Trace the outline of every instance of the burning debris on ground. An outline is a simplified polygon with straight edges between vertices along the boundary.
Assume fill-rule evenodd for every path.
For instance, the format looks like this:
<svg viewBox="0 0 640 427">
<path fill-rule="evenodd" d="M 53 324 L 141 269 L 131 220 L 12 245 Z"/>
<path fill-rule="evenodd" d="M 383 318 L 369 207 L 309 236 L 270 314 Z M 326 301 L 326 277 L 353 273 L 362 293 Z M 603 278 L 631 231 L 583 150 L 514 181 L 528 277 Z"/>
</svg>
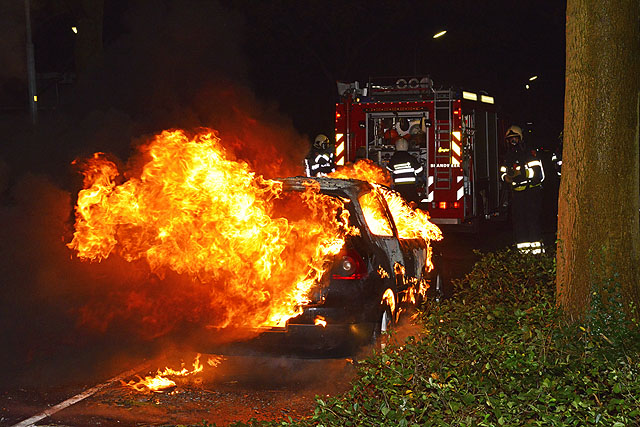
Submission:
<svg viewBox="0 0 640 427">
<path fill-rule="evenodd" d="M 161 371 L 159 368 L 154 376 L 148 375 L 143 378 L 138 375 L 136 380 L 125 381 L 121 380 L 121 384 L 134 390 L 140 392 L 148 392 L 159 393 L 168 392 L 174 390 L 177 386 L 176 382 L 170 378 L 179 378 L 184 381 L 184 377 L 189 377 L 201 373 L 205 368 L 200 361 L 201 354 L 197 354 L 192 369 L 186 368 L 183 362 L 181 370 L 175 370 L 168 367 Z M 222 356 L 209 356 L 205 364 L 213 368 L 217 367 L 224 359 Z M 201 379 L 193 381 L 196 383 L 201 382 Z"/>
<path fill-rule="evenodd" d="M 175 377 L 176 386 L 155 392 L 148 389 L 138 389 L 119 383 L 98 392 L 92 397 L 66 409 L 64 413 L 53 415 L 52 420 L 60 423 L 89 425 L 118 423 L 126 425 L 139 423 L 166 424 L 196 424 L 204 421 L 224 425 L 236 421 L 246 421 L 252 418 L 263 420 L 275 420 L 288 416 L 296 418 L 308 415 L 315 404 L 315 396 L 319 394 L 325 396 L 346 390 L 355 372 L 353 365 L 342 360 L 301 360 L 282 358 L 248 357 L 228 357 L 223 360 L 214 355 L 200 355 L 201 360 L 213 360 L 216 367 L 205 367 L 202 371 Z M 171 358 L 162 357 L 149 363 L 155 364 L 172 363 Z"/>
</svg>

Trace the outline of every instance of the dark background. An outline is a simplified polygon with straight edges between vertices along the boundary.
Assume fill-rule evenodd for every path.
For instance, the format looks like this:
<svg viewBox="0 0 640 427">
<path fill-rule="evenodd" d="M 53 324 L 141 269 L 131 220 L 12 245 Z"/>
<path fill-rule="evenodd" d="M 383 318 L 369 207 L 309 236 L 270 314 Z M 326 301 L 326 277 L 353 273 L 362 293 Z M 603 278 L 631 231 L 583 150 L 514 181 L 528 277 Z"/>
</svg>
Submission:
<svg viewBox="0 0 640 427">
<path fill-rule="evenodd" d="M 78 318 L 78 308 L 93 300 L 120 301 L 117 293 L 146 283 L 146 278 L 124 273 L 120 280 L 113 270 L 129 271 L 115 260 L 97 265 L 75 261 L 65 243 L 71 241 L 75 197 L 83 182 L 72 162 L 102 150 L 126 164 L 138 144 L 164 129 L 208 126 L 218 130 L 229 151 L 265 175 L 299 173 L 311 138 L 321 132 L 333 136 L 335 104 L 338 100 L 335 80 L 366 82 L 372 76 L 429 75 L 437 87 L 458 87 L 494 96 L 503 117 L 527 127 L 529 140 L 549 150 L 555 148 L 563 119 L 565 1 L 337 1 L 266 1 L 250 0 L 190 1 L 148 0 L 30 0 L 38 91 L 38 124 L 32 124 L 28 108 L 24 1 L 0 2 L 0 296 L 0 361 L 7 376 L 15 376 L 16 369 L 63 350 L 73 353 L 76 347 L 94 339 Z M 99 333 L 116 343 L 136 338 L 139 315 L 127 314 L 109 330 L 106 325 Z M 441 39 L 431 38 L 439 30 L 448 30 Z M 556 216 L 549 210 L 550 225 Z"/>
<path fill-rule="evenodd" d="M 333 134 L 334 103 L 338 100 L 335 80 L 366 82 L 371 76 L 430 75 L 437 87 L 459 87 L 474 91 L 485 91 L 496 98 L 505 118 L 531 130 L 537 145 L 554 149 L 561 129 L 564 91 L 564 1 L 335 1 L 253 1 L 140 1 L 104 0 L 102 20 L 91 20 L 97 1 L 63 0 L 31 0 L 33 33 L 41 122 L 58 113 L 73 117 L 68 127 L 77 128 L 91 118 L 90 128 L 94 130 L 103 122 L 128 123 L 114 139 L 127 140 L 145 133 L 173 127 L 216 124 L 207 113 L 217 109 L 204 103 L 228 102 L 220 92 L 220 86 L 248 88 L 252 104 L 277 112 L 290 121 L 295 130 L 308 138 L 319 132 Z M 4 66 L 0 73 L 0 107 L 15 129 L 17 116 L 28 117 L 23 2 L 4 2 L 1 51 Z M 93 44 L 71 31 L 71 27 L 93 26 L 102 23 L 101 40 Z M 59 147 L 77 154 L 80 145 L 71 137 Z M 431 37 L 443 28 L 449 32 L 438 40 Z M 116 154 L 127 155 L 126 150 L 113 147 Z M 528 79 L 536 74 L 539 78 L 531 83 Z M 211 98 L 202 101 L 203 92 Z"/>
</svg>

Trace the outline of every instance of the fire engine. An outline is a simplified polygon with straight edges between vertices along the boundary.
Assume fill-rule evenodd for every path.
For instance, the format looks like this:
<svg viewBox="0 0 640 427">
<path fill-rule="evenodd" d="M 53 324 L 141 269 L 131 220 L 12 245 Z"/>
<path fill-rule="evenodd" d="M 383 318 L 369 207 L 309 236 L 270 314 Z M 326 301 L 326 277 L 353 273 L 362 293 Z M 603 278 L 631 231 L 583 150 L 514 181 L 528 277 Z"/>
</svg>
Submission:
<svg viewBox="0 0 640 427">
<path fill-rule="evenodd" d="M 420 208 L 428 211 L 435 224 L 476 225 L 479 219 L 498 215 L 504 203 L 498 172 L 498 164 L 503 148 L 502 137 L 506 125 L 498 115 L 493 96 L 454 88 L 436 90 L 430 77 L 397 77 L 371 80 L 363 87 L 357 82 L 337 82 L 340 102 L 336 104 L 336 163 L 340 165 L 366 158 L 384 167 L 394 152 L 396 139 L 405 138 L 410 142 L 409 153 L 416 157 L 424 168 L 419 180 Z"/>
</svg>

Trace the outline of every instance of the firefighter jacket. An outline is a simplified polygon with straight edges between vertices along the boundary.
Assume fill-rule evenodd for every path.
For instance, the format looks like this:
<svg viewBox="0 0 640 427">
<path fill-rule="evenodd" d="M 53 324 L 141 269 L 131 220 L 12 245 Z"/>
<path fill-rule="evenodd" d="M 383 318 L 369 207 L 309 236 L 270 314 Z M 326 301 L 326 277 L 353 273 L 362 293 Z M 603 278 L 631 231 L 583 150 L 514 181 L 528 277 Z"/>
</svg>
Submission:
<svg viewBox="0 0 640 427">
<path fill-rule="evenodd" d="M 312 149 L 311 151 L 304 160 L 305 166 L 305 173 L 307 177 L 324 176 L 335 171 L 335 157 L 333 152 L 329 152 L 314 150 Z"/>
<path fill-rule="evenodd" d="M 513 191 L 523 191 L 532 188 L 541 187 L 545 177 L 541 158 L 537 149 L 523 148 L 512 149 L 507 152 L 500 168 L 500 176 L 501 180 L 507 183 Z"/>
<path fill-rule="evenodd" d="M 411 184 L 416 185 L 417 183 L 417 178 L 423 170 L 422 166 L 414 156 L 405 151 L 396 151 L 390 159 L 387 165 L 387 168 L 390 172 L 392 176 L 394 186 Z"/>
</svg>

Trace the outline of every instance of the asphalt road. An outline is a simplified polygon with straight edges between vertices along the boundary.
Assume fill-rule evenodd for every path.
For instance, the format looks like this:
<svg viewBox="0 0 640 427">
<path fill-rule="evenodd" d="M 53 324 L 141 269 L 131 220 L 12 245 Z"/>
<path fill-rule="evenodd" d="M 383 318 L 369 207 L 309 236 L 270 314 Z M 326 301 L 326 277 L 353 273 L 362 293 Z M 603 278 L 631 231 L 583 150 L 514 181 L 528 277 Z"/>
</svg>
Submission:
<svg viewBox="0 0 640 427">
<path fill-rule="evenodd" d="M 324 397 L 346 391 L 356 369 L 348 359 L 323 359 L 319 360 L 266 357 L 225 357 L 217 367 L 206 366 L 201 373 L 184 377 L 171 377 L 177 385 L 160 393 L 143 390 L 139 391 L 125 385 L 120 380 L 137 382 L 138 376 L 154 375 L 157 369 L 163 369 L 167 366 L 180 370 L 181 360 L 189 365 L 196 356 L 194 352 L 179 357 L 175 354 L 168 358 L 161 357 L 143 362 L 137 369 L 129 370 L 116 379 L 88 375 L 83 378 L 66 378 L 57 383 L 44 382 L 1 392 L 0 399 L 2 425 L 58 425 L 73 426 L 106 425 L 138 426 L 143 425 L 200 425 L 203 420 L 218 425 L 226 425 L 234 421 L 246 421 L 252 418 L 274 420 L 288 417 L 297 418 L 312 413 L 316 396 Z M 211 355 L 201 355 L 205 361 Z M 52 408 L 59 411 L 52 414 Z"/>
</svg>

